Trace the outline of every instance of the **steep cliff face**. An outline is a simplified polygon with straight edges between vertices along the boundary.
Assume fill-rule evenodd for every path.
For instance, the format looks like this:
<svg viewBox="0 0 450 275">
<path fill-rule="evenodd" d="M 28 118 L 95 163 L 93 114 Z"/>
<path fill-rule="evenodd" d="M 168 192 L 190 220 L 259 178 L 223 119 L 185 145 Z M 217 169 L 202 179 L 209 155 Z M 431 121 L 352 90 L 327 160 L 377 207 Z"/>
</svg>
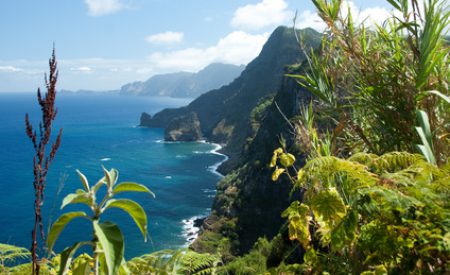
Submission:
<svg viewBox="0 0 450 275">
<path fill-rule="evenodd" d="M 247 140 L 253 133 L 250 115 L 261 99 L 278 91 L 282 82 L 284 72 L 286 65 L 304 61 L 304 56 L 296 40 L 293 28 L 279 27 L 272 34 L 257 58 L 247 65 L 241 75 L 230 84 L 204 94 L 185 107 L 176 109 L 167 109 L 155 115 L 149 120 L 142 120 L 140 125 L 150 127 L 166 127 L 172 120 L 191 112 L 195 112 L 198 116 L 200 124 L 202 136 L 213 142 L 221 143 L 226 145 L 222 151 L 230 157 L 228 162 L 221 166 L 220 171 L 226 173 L 237 167 L 241 163 L 240 158 Z M 306 29 L 299 32 L 306 42 L 306 46 L 317 47 L 320 41 L 320 35 L 312 29 Z"/>
<path fill-rule="evenodd" d="M 200 122 L 199 122 L 197 114 L 193 112 L 184 115 L 176 118 L 170 121 L 170 122 L 165 129 L 165 140 L 170 141 L 184 140 L 185 141 L 195 141 L 201 139 Z"/>
<path fill-rule="evenodd" d="M 211 238 L 211 234 L 219 234 L 215 237 L 223 243 L 223 238 L 232 239 L 232 253 L 239 254 L 248 251 L 259 237 L 265 236 L 270 239 L 278 233 L 285 220 L 281 217 L 281 213 L 289 206 L 291 199 L 299 199 L 290 197 L 291 185 L 288 181 L 281 179 L 274 183 L 271 179 L 273 169 L 268 166 L 274 150 L 280 146 L 280 139 L 285 140 L 289 152 L 297 152 L 298 148 L 294 147 L 295 134 L 287 120 L 297 116 L 301 105 L 308 104 L 312 96 L 306 91 L 302 90 L 294 80 L 284 77 L 279 91 L 273 99 L 272 103 L 263 111 L 262 120 L 255 136 L 249 143 L 243 155 L 243 165 L 226 176 L 217 186 L 217 193 L 213 205 L 210 223 L 192 246 L 199 251 L 212 251 L 210 242 L 205 246 L 205 238 Z M 226 227 L 230 228 L 229 223 L 233 224 L 231 232 Z"/>
</svg>

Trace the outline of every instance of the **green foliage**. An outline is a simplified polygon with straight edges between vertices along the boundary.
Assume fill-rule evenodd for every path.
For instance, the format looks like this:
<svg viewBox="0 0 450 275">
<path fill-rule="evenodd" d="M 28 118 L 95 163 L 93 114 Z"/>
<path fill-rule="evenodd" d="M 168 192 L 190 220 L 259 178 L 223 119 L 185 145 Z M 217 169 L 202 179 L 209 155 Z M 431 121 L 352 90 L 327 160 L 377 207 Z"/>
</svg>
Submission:
<svg viewBox="0 0 450 275">
<path fill-rule="evenodd" d="M 417 145 L 418 148 L 422 154 L 423 155 L 424 155 L 428 162 L 429 162 L 436 165 L 436 160 L 434 154 L 433 148 L 432 137 L 429 121 L 428 116 L 424 111 L 419 110 L 418 112 L 417 110 L 417 119 L 419 123 L 419 126 L 416 126 L 416 130 L 419 136 L 422 143 L 422 144 Z"/>
<path fill-rule="evenodd" d="M 84 189 L 77 190 L 76 193 L 68 194 L 63 200 L 61 208 L 71 204 L 86 204 L 92 211 L 90 216 L 85 211 L 69 212 L 61 215 L 53 224 L 48 235 L 47 242 L 48 251 L 52 251 L 55 243 L 65 227 L 73 220 L 79 218 L 84 218 L 88 220 L 92 223 L 93 231 L 93 236 L 92 240 L 78 242 L 63 251 L 60 256 L 59 270 L 58 274 L 68 274 L 72 260 L 76 252 L 81 246 L 88 245 L 93 247 L 94 254 L 92 258 L 86 256 L 78 257 L 72 266 L 72 273 L 75 274 L 88 274 L 92 269 L 95 274 L 124 274 L 128 273 L 124 263 L 124 239 L 120 228 L 115 224 L 108 221 L 100 222 L 100 218 L 103 213 L 109 209 L 113 208 L 117 208 L 122 210 L 129 214 L 141 232 L 145 240 L 147 236 L 147 215 L 141 206 L 137 203 L 128 199 L 118 199 L 112 198 L 116 195 L 123 192 L 144 192 L 154 196 L 154 194 L 145 186 L 137 183 L 129 182 L 117 183 L 119 173 L 116 169 L 107 170 L 103 168 L 104 172 L 104 176 L 95 185 L 90 186 L 87 178 L 81 172 L 77 170 Z M 99 204 L 97 201 L 97 193 L 103 185 L 107 188 L 106 192 Z"/>
<path fill-rule="evenodd" d="M 267 269 L 266 262 L 272 248 L 270 243 L 264 238 L 259 238 L 255 243 L 253 249 L 247 254 L 241 257 L 240 257 L 224 266 L 225 267 L 220 268 L 218 274 L 229 274 L 244 275 L 263 274 L 267 274 Z"/>
<path fill-rule="evenodd" d="M 31 255 L 30 251 L 29 250 L 25 248 L 7 244 L 0 243 L 0 274 L 7 273 L 7 266 L 13 264 L 18 260 L 29 259 Z M 31 266 L 30 269 L 28 270 L 31 270 Z"/>
<path fill-rule="evenodd" d="M 450 49 L 444 38 L 446 28 L 450 23 L 450 10 L 445 0 L 426 0 L 423 8 L 418 6 L 417 1 L 395 0 L 388 1 L 403 16 L 393 16 L 382 25 L 369 30 L 363 25 L 354 24 L 350 11 L 339 12 L 342 0 L 313 0 L 320 16 L 328 27 L 322 43 L 321 53 L 311 52 L 308 58 L 309 69 L 302 75 L 291 75 L 305 88 L 316 96 L 315 113 L 326 117 L 335 129 L 330 140 L 338 155 L 346 157 L 349 152 L 365 151 L 378 154 L 395 151 L 415 151 L 419 138 L 415 130 L 416 110 L 422 110 L 428 115 L 432 147 L 426 153 L 432 163 L 431 153 L 439 166 L 444 163 L 450 155 L 450 108 L 449 102 L 450 56 Z M 419 146 L 421 152 L 427 148 Z"/>
<path fill-rule="evenodd" d="M 220 264 L 220 258 L 219 256 L 206 253 L 202 254 L 189 250 L 178 250 L 174 251 L 170 250 L 164 250 L 131 259 L 127 264 L 132 274 L 171 274 L 175 275 L 179 274 L 204 275 L 208 275 L 217 274 L 218 265 Z"/>
<path fill-rule="evenodd" d="M 296 201 L 282 214 L 289 220 L 289 235 L 292 240 L 297 240 L 308 251 L 304 256 L 303 268 L 309 272 L 351 273 L 372 272 L 376 273 L 383 269 L 391 273 L 443 273 L 448 270 L 446 264 L 450 259 L 450 247 L 448 243 L 448 233 L 450 229 L 450 171 L 445 167 L 440 169 L 426 161 L 421 155 L 395 152 L 380 156 L 362 153 L 357 154 L 346 160 L 334 157 L 322 157 L 311 160 L 292 178 L 292 183 L 304 192 L 303 202 Z M 314 245 L 315 241 L 319 241 L 320 245 Z"/>
</svg>

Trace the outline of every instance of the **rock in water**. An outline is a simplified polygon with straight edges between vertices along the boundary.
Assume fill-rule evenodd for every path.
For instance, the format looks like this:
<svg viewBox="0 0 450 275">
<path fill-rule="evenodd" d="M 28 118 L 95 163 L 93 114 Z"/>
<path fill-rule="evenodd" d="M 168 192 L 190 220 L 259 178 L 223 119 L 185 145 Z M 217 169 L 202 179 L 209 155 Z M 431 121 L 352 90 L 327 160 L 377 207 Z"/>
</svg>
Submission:
<svg viewBox="0 0 450 275">
<path fill-rule="evenodd" d="M 144 112 L 141 114 L 140 121 L 140 125 L 138 126 L 143 126 L 149 123 L 152 119 L 151 115 L 147 114 L 149 113 Z"/>
<path fill-rule="evenodd" d="M 201 139 L 201 133 L 200 122 L 196 113 L 194 112 L 187 113 L 188 114 L 174 118 L 167 126 L 165 129 L 165 141 L 196 141 Z"/>
</svg>

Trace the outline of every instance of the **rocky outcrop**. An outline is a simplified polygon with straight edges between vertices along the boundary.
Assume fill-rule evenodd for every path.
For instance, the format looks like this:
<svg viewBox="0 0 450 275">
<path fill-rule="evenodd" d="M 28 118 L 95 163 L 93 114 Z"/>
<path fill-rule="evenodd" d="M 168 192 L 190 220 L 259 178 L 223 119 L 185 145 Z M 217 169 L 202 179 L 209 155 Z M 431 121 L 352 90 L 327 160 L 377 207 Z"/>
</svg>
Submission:
<svg viewBox="0 0 450 275">
<path fill-rule="evenodd" d="M 140 121 L 140 125 L 138 126 L 142 126 L 147 125 L 151 122 L 152 118 L 148 113 L 144 112 L 141 114 Z"/>
<path fill-rule="evenodd" d="M 166 141 L 194 141 L 198 140 L 202 138 L 200 127 L 200 122 L 196 113 L 195 112 L 191 112 L 187 114 L 173 119 L 172 119 L 165 129 L 165 133 L 164 135 Z"/>
</svg>

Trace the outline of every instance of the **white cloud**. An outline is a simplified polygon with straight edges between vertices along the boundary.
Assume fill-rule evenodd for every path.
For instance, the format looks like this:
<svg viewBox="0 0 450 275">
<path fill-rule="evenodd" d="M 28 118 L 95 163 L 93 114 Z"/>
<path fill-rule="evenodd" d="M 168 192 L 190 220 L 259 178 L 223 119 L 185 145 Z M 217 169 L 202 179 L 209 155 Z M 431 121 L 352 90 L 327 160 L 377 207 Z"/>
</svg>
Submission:
<svg viewBox="0 0 450 275">
<path fill-rule="evenodd" d="M 216 45 L 204 48 L 189 48 L 182 50 L 174 51 L 166 53 L 154 53 L 147 59 L 157 68 L 174 71 L 181 70 L 196 71 L 213 62 L 220 62 L 238 65 L 246 64 L 256 57 L 269 37 L 269 33 L 254 35 L 241 31 L 235 31 L 220 39 Z"/>
<path fill-rule="evenodd" d="M 81 72 L 89 72 L 93 71 L 92 68 L 91 68 L 87 66 L 82 66 L 78 67 L 74 67 L 70 68 L 70 71 Z"/>
<path fill-rule="evenodd" d="M 309 10 L 305 10 L 297 16 L 296 27 L 300 29 L 309 28 L 307 27 L 312 28 L 320 32 L 324 31 L 326 27 L 326 25 L 316 12 L 313 12 Z"/>
<path fill-rule="evenodd" d="M 87 3 L 88 10 L 88 14 L 92 16 L 99 16 L 114 13 L 124 8 L 124 5 L 119 1 L 121 0 L 85 0 L 86 5 Z"/>
<path fill-rule="evenodd" d="M 361 10 L 355 5 L 353 1 L 344 1 L 342 5 L 341 11 L 343 16 L 347 16 L 349 9 L 351 13 L 354 20 L 356 24 L 363 24 L 369 27 L 373 27 L 376 25 L 380 25 L 387 19 L 392 16 L 393 11 L 385 8 L 379 7 L 369 7 L 365 9 Z"/>
<path fill-rule="evenodd" d="M 20 72 L 24 70 L 13 66 L 9 66 L 9 65 L 7 66 L 0 66 L 0 73 L 3 72 Z"/>
<path fill-rule="evenodd" d="M 247 30 L 259 30 L 266 27 L 269 27 L 287 23 L 292 19 L 294 15 L 293 12 L 287 9 L 288 5 L 284 0 L 263 0 L 257 4 L 253 4 L 246 5 L 237 9 L 234 13 L 234 15 L 231 21 L 231 25 L 236 28 Z"/>
<path fill-rule="evenodd" d="M 150 43 L 159 44 L 168 44 L 179 43 L 183 40 L 184 34 L 180 32 L 176 32 L 168 31 L 166 32 L 160 33 L 152 35 L 146 37 L 146 41 Z"/>
<path fill-rule="evenodd" d="M 377 24 L 380 25 L 387 19 L 392 16 L 393 11 L 389 9 L 382 7 L 374 6 L 376 7 L 369 7 L 365 9 L 361 9 L 356 6 L 353 1 L 343 1 L 341 9 L 342 16 L 346 17 L 349 9 L 356 24 L 363 24 L 369 27 L 373 27 Z M 326 25 L 319 16 L 316 11 L 305 10 L 298 15 L 296 23 L 296 27 L 301 28 L 305 28 L 310 27 L 315 29 L 320 32 L 326 29 Z M 398 16 L 398 12 L 394 13 Z"/>
</svg>

